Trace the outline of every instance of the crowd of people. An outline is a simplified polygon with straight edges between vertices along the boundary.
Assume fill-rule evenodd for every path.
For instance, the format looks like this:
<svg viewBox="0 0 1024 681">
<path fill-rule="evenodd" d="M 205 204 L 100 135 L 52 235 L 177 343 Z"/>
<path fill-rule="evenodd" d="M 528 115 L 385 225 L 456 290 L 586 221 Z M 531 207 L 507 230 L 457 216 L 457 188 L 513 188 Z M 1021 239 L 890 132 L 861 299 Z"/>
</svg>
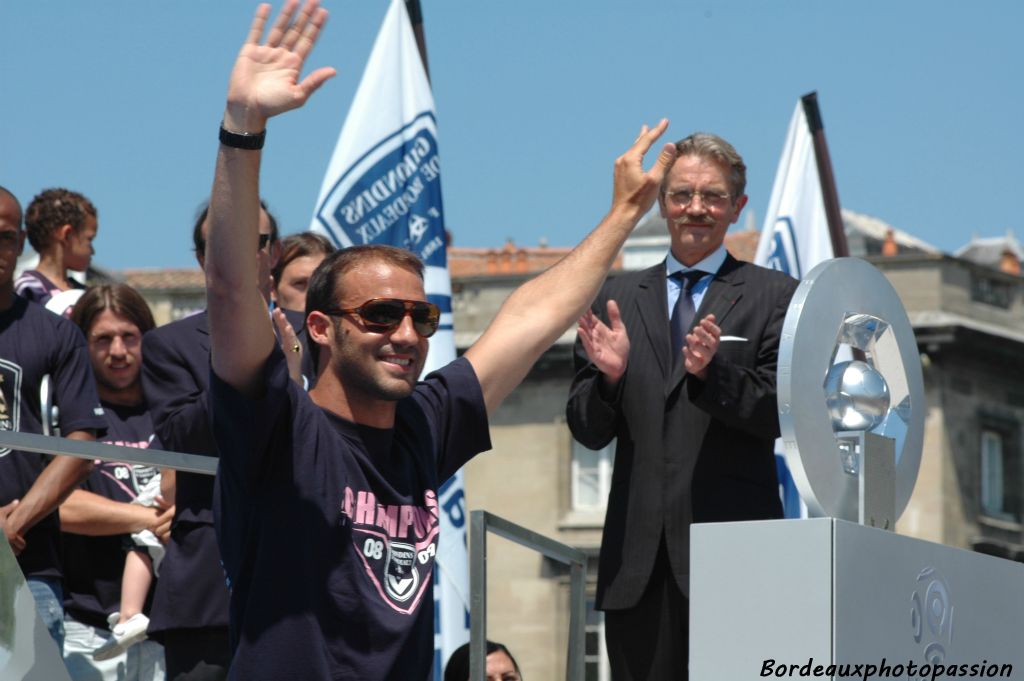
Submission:
<svg viewBox="0 0 1024 681">
<path fill-rule="evenodd" d="M 4 451 L 0 456 L 0 522 L 27 579 L 40 616 L 63 655 L 72 679 L 224 678 L 228 656 L 228 598 L 213 532 L 213 486 L 210 477 L 112 461 L 95 462 L 59 457 Z M 81 193 L 62 188 L 45 189 L 25 209 L 11 192 L 0 186 L 0 399 L 2 429 L 96 440 L 120 446 L 215 454 L 206 413 L 209 344 L 189 332 L 206 327 L 203 313 L 157 330 L 149 305 L 137 291 L 122 282 L 87 286 L 73 274 L 88 271 L 99 224 L 97 207 Z M 303 343 L 302 320 L 309 274 L 334 247 L 324 236 L 302 232 L 279 240 L 275 219 L 264 211 L 265 242 L 259 246 L 264 295 L 294 342 Z M 14 276 L 26 237 L 39 255 L 39 265 Z M 196 258 L 202 267 L 207 221 L 204 209 L 193 228 Z"/>
<path fill-rule="evenodd" d="M 433 663 L 433 572 L 439 536 L 437 489 L 469 459 L 490 448 L 488 419 L 557 338 L 578 321 L 577 371 L 566 415 L 575 438 L 596 449 L 617 438 L 618 452 L 600 560 L 597 604 L 606 611 L 607 644 L 615 680 L 686 678 L 690 522 L 779 517 L 771 443 L 776 436 L 774 367 L 782 319 L 797 282 L 783 275 L 735 261 L 723 248 L 724 236 L 746 204 L 744 161 L 726 140 L 701 133 L 662 147 L 647 171 L 643 159 L 669 125 L 646 126 L 615 164 L 612 206 L 604 218 L 568 256 L 512 293 L 482 336 L 459 359 L 421 379 L 429 338 L 439 327 L 440 311 L 424 293 L 423 264 L 407 250 L 375 244 L 335 250 L 328 239 L 309 233 L 284 237 L 259 193 L 261 153 L 269 120 L 301 106 L 335 73 L 330 67 L 299 75 L 328 15 L 315 0 L 288 0 L 276 19 L 260 5 L 230 76 L 211 197 L 191 228 L 196 260 L 207 276 L 207 309 L 157 328 L 145 300 L 124 283 L 84 287 L 69 272 L 88 268 L 100 215 L 88 198 L 66 189 L 47 189 L 22 208 L 12 193 L 0 187 L 0 428 L 218 457 L 217 477 L 137 465 L 0 450 L 0 523 L 73 679 L 426 679 Z M 672 240 L 666 261 L 649 270 L 604 281 L 628 234 L 657 201 Z M 520 679 L 519 667 L 504 646 L 488 644 L 488 678 Z M 38 268 L 13 277 L 26 235 L 40 256 Z M 468 651 L 454 655 L 445 680 L 467 678 Z"/>
</svg>

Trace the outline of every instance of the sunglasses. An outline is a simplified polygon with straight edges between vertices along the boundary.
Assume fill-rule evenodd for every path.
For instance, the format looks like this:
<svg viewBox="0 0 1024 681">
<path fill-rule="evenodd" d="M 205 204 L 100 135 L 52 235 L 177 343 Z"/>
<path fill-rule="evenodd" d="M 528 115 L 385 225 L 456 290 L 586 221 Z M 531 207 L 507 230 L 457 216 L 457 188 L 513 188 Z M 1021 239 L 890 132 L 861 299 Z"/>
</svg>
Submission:
<svg viewBox="0 0 1024 681">
<path fill-rule="evenodd" d="M 437 305 L 427 302 L 388 298 L 378 298 L 366 301 L 361 306 L 347 309 L 333 308 L 321 311 L 328 316 L 342 316 L 348 314 L 356 314 L 368 330 L 379 333 L 390 333 L 401 324 L 407 314 L 411 317 L 415 331 L 423 338 L 428 338 L 436 332 L 440 319 L 440 310 Z"/>
<path fill-rule="evenodd" d="M 258 236 L 258 251 L 264 250 L 270 242 L 272 238 L 270 234 L 259 233 Z M 196 247 L 196 252 L 201 255 L 205 255 L 205 247 L 206 243 L 205 240 L 200 240 Z"/>
</svg>

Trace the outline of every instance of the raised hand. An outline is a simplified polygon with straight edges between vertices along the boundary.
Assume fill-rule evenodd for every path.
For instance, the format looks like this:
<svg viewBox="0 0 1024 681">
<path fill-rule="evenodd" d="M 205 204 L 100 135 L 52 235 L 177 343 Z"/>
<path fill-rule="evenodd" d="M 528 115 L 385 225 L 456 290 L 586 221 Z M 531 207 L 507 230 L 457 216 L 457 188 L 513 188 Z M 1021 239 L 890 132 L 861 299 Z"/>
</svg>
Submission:
<svg viewBox="0 0 1024 681">
<path fill-rule="evenodd" d="M 263 131 L 267 119 L 271 117 L 303 105 L 322 84 L 335 75 L 335 69 L 328 67 L 317 69 L 300 81 L 301 72 L 306 58 L 313 47 L 328 15 L 327 11 L 319 6 L 318 0 L 308 0 L 297 14 L 298 0 L 287 0 L 271 29 L 264 43 L 260 43 L 270 12 L 270 5 L 262 4 L 258 7 L 247 38 L 238 56 L 229 81 L 227 110 L 223 127 L 233 132 L 257 133 Z"/>
<path fill-rule="evenodd" d="M 276 307 L 272 313 L 272 319 L 278 330 L 278 342 L 285 356 L 290 377 L 300 386 L 304 384 L 301 371 L 303 349 L 296 332 L 281 309 Z"/>
<path fill-rule="evenodd" d="M 706 369 L 717 351 L 720 342 L 721 330 L 715 323 L 715 315 L 706 315 L 692 330 L 685 338 L 686 343 L 682 348 L 685 370 L 702 380 L 706 378 L 707 373 Z"/>
<path fill-rule="evenodd" d="M 642 215 L 650 209 L 657 197 L 662 180 L 675 161 L 676 149 L 674 144 L 665 144 L 651 169 L 645 172 L 643 168 L 643 159 L 649 149 L 668 127 L 668 120 L 664 119 L 652 129 L 645 124 L 633 144 L 615 163 L 612 209 L 627 208 Z"/>
<path fill-rule="evenodd" d="M 609 387 L 614 387 L 625 372 L 627 366 L 630 344 L 626 328 L 622 320 L 617 304 L 614 300 L 608 300 L 607 309 L 610 326 L 605 324 L 589 309 L 579 321 L 578 334 L 589 359 L 602 373 Z"/>
</svg>

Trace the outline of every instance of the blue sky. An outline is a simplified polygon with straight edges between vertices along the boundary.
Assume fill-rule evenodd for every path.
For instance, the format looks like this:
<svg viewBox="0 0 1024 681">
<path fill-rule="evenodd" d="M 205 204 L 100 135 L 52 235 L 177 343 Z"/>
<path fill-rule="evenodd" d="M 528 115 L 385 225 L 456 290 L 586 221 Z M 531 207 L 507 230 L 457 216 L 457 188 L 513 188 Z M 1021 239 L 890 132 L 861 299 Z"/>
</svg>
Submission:
<svg viewBox="0 0 1024 681">
<path fill-rule="evenodd" d="M 698 129 L 715 132 L 732 141 L 748 163 L 750 204 L 760 228 L 790 115 L 801 94 L 818 91 L 842 206 L 885 220 L 950 253 L 976 235 L 1024 234 L 1018 199 L 1024 150 L 1024 94 L 1022 90 L 1024 3 L 1002 0 L 974 3 L 929 0 L 836 2 L 801 0 L 488 1 L 422 0 L 438 120 L 446 219 L 457 246 L 499 246 L 509 237 L 524 245 L 572 245 L 597 223 L 609 205 L 612 161 L 631 141 L 642 123 L 669 117 L 671 140 Z M 96 263 L 109 268 L 191 266 L 189 230 L 197 205 L 208 194 L 228 73 L 256 3 L 247 1 L 37 0 L 0 2 L 0 181 L 25 203 L 47 186 L 66 186 L 89 195 L 101 211 Z M 326 166 L 388 3 L 384 0 L 324 1 L 332 15 L 309 64 L 335 66 L 340 72 L 301 110 L 271 122 L 264 159 L 263 191 L 287 233 L 307 229 Z"/>
</svg>

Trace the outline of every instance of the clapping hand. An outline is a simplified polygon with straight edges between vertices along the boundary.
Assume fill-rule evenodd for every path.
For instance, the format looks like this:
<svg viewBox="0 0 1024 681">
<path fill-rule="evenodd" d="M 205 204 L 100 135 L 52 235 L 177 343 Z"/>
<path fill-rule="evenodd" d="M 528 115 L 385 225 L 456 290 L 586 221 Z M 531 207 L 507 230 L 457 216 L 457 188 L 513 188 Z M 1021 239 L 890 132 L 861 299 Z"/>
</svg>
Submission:
<svg viewBox="0 0 1024 681">
<path fill-rule="evenodd" d="M 617 304 L 614 300 L 608 300 L 607 309 L 610 326 L 605 324 L 589 309 L 579 321 L 578 334 L 589 359 L 602 373 L 607 386 L 614 387 L 625 372 L 627 366 L 630 344 L 626 328 L 622 320 Z"/>
<path fill-rule="evenodd" d="M 718 349 L 720 341 L 721 330 L 715 323 L 715 315 L 708 315 L 695 325 L 691 331 L 686 337 L 686 343 L 682 348 L 685 370 L 703 381 L 707 375 L 707 368 Z"/>
</svg>

